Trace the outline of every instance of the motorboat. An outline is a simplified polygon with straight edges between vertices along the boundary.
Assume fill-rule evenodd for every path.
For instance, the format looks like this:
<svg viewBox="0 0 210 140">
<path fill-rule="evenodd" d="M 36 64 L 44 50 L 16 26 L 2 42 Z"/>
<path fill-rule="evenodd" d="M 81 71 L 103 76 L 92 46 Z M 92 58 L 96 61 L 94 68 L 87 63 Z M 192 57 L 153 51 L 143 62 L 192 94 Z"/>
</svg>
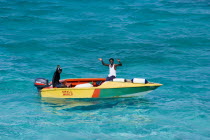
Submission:
<svg viewBox="0 0 210 140">
<path fill-rule="evenodd" d="M 41 97 L 54 98 L 109 98 L 124 97 L 128 97 L 143 96 L 154 90 L 159 87 L 163 85 L 162 84 L 149 82 L 145 79 L 139 78 L 134 78 L 130 80 L 131 79 L 117 78 L 113 79 L 113 81 L 108 81 L 107 82 L 105 78 L 82 78 L 68 79 L 60 80 L 60 82 L 62 86 L 61 88 L 53 87 L 51 81 L 49 84 L 47 79 L 43 78 L 36 78 L 34 84 L 37 88 L 39 92 Z"/>
</svg>

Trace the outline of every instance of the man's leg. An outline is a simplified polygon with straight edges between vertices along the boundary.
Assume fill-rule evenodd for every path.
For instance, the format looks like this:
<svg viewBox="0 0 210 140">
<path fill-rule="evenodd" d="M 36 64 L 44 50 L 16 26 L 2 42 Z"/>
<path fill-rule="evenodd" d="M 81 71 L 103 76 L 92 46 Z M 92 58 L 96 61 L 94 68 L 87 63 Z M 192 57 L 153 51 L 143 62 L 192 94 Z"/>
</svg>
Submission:
<svg viewBox="0 0 210 140">
<path fill-rule="evenodd" d="M 110 81 L 113 81 L 114 78 L 117 78 L 115 76 L 111 76 L 110 79 Z"/>
<path fill-rule="evenodd" d="M 110 77 L 108 77 L 107 76 L 106 81 L 110 81 Z"/>
<path fill-rule="evenodd" d="M 117 77 L 114 76 L 110 76 L 112 77 L 108 77 L 107 76 L 106 81 L 113 81 L 113 79 Z"/>
</svg>

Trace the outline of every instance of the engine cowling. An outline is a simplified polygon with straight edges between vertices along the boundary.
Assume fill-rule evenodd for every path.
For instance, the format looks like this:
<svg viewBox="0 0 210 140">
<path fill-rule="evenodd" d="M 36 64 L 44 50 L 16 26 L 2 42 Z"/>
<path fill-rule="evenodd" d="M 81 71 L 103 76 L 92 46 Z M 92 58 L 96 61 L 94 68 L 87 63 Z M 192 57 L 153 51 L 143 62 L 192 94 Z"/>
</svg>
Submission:
<svg viewBox="0 0 210 140">
<path fill-rule="evenodd" d="M 42 90 L 41 89 L 49 86 L 48 81 L 48 79 L 42 78 L 36 78 L 34 84 L 35 88 L 36 86 L 38 90 Z"/>
</svg>

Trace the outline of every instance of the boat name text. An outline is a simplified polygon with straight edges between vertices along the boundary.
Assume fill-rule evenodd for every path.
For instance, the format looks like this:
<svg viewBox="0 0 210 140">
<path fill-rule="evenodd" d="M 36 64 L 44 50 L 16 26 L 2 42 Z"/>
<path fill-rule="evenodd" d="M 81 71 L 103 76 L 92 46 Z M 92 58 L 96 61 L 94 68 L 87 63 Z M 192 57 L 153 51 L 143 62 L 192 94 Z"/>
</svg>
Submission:
<svg viewBox="0 0 210 140">
<path fill-rule="evenodd" d="M 72 96 L 74 94 L 70 91 L 63 91 L 62 90 L 63 96 Z"/>
</svg>

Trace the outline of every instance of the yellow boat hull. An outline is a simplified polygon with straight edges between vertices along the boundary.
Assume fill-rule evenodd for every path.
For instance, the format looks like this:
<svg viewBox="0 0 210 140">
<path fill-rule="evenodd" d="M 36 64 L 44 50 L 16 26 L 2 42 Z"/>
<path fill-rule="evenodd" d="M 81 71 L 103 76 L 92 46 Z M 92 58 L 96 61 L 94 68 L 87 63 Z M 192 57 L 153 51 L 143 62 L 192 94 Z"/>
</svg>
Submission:
<svg viewBox="0 0 210 140">
<path fill-rule="evenodd" d="M 163 84 L 154 83 L 140 84 L 136 83 L 122 82 L 106 82 L 101 85 L 97 87 L 93 87 L 73 88 L 45 88 L 40 91 L 41 97 L 56 98 L 103 98 L 122 97 L 126 97 L 139 96 L 144 95 L 152 91 L 162 85 Z"/>
</svg>

